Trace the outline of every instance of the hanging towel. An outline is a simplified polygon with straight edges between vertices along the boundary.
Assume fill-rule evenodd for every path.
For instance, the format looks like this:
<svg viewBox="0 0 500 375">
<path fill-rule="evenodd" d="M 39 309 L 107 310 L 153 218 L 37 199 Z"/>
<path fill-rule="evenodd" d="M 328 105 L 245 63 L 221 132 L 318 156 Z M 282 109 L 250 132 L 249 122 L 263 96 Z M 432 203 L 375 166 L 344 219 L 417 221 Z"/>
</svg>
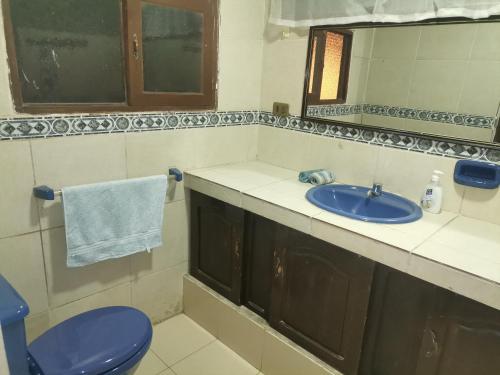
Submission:
<svg viewBox="0 0 500 375">
<path fill-rule="evenodd" d="M 322 185 L 332 183 L 335 181 L 335 176 L 333 172 L 323 169 L 319 169 L 317 170 L 304 171 L 299 173 L 299 181 L 306 183 L 310 183 L 314 185 Z"/>
<path fill-rule="evenodd" d="M 67 267 L 78 267 L 113 258 L 118 258 L 154 248 L 162 245 L 162 232 L 163 214 L 167 185 L 167 175 L 149 177 L 63 188 L 62 193 L 67 245 Z"/>
</svg>

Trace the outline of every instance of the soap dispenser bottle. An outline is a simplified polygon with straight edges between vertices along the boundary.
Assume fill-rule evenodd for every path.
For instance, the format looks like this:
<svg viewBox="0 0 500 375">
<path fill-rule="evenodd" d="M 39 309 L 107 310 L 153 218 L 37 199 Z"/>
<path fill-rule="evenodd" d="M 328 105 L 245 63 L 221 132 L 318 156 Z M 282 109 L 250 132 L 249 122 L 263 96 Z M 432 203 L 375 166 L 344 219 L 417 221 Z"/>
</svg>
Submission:
<svg viewBox="0 0 500 375">
<path fill-rule="evenodd" d="M 421 205 L 423 209 L 431 213 L 437 214 L 441 213 L 442 204 L 443 198 L 443 191 L 440 182 L 440 178 L 444 173 L 438 170 L 434 170 L 432 175 L 430 183 L 426 186 L 421 201 Z"/>
</svg>

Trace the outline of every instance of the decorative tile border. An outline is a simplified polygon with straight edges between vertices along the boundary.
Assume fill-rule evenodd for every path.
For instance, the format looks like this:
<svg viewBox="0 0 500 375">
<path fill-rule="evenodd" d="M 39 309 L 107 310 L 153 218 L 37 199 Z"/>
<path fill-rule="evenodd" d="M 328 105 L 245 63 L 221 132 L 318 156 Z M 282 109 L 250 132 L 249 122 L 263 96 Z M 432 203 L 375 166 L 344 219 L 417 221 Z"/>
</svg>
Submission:
<svg viewBox="0 0 500 375">
<path fill-rule="evenodd" d="M 233 112 L 180 112 L 125 114 L 119 114 L 95 116 L 91 115 L 71 116 L 49 116 L 26 118 L 8 118 L 0 119 L 0 140 L 7 139 L 30 138 L 41 138 L 61 136 L 122 132 L 133 132 L 187 128 L 245 125 L 258 123 L 258 111 L 235 111 Z"/>
<path fill-rule="evenodd" d="M 427 137 L 409 136 L 385 131 L 364 129 L 338 125 L 320 123 L 308 120 L 304 120 L 297 116 L 281 117 L 275 116 L 268 112 L 260 112 L 259 119 L 261 124 L 274 127 L 315 134 L 329 137 L 338 138 L 385 147 L 391 147 L 429 154 L 457 158 L 483 160 L 500 164 L 500 150 L 468 145 L 459 143 L 438 141 Z"/>
<path fill-rule="evenodd" d="M 234 111 L 230 112 L 179 112 L 126 114 L 63 116 L 54 116 L 7 118 L 0 119 L 0 140 L 43 138 L 90 134 L 102 134 L 126 132 L 134 132 L 212 127 L 239 126 L 259 124 L 343 139 L 386 147 L 394 147 L 411 151 L 456 158 L 468 158 L 500 163 L 500 150 L 474 146 L 458 143 L 437 141 L 429 137 L 408 136 L 386 131 L 362 129 L 347 126 L 327 124 L 302 119 L 298 116 L 278 117 L 268 112 L 254 111 Z M 351 108 L 346 110 L 356 110 L 358 108 Z"/>
<path fill-rule="evenodd" d="M 474 115 L 468 114 L 427 110 L 404 107 L 376 105 L 370 104 L 362 104 L 358 105 L 328 105 L 308 106 L 306 115 L 314 117 L 331 117 L 356 114 L 367 114 L 390 117 L 409 119 L 442 123 L 480 128 L 486 128 L 490 129 L 494 127 L 496 119 L 495 117 Z"/>
<path fill-rule="evenodd" d="M 323 116 L 332 117 L 348 115 L 361 114 L 363 113 L 363 105 L 361 104 L 354 105 L 338 104 L 331 105 L 316 105 L 307 107 L 307 116 L 316 117 Z"/>
</svg>

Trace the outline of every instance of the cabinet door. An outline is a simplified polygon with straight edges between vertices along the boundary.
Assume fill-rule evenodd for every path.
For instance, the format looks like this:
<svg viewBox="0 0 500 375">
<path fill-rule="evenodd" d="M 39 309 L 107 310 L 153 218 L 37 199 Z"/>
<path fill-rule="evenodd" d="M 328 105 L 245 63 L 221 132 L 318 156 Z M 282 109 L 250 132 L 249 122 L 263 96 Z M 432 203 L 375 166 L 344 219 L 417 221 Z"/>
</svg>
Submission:
<svg viewBox="0 0 500 375">
<path fill-rule="evenodd" d="M 393 269 L 378 264 L 372 290 L 372 296 L 360 370 L 360 375 L 414 375 L 418 364 L 423 341 L 432 339 L 432 331 L 427 328 L 428 323 L 435 314 L 437 297 L 439 288 L 423 281 Z M 432 341 L 428 346 L 432 349 Z"/>
<path fill-rule="evenodd" d="M 245 228 L 245 242 L 244 263 L 246 264 L 244 275 L 244 299 L 243 303 L 249 308 L 268 320 L 271 294 L 273 256 L 275 249 L 277 224 L 275 222 L 254 214 L 247 213 Z"/>
<path fill-rule="evenodd" d="M 374 263 L 330 244 L 293 230 L 280 227 L 278 235 L 278 248 L 273 268 L 273 279 L 270 322 L 273 327 L 294 341 L 341 371 L 346 375 L 353 375 L 357 372 L 369 300 Z"/>
<path fill-rule="evenodd" d="M 197 192 L 191 191 L 191 233 L 190 256 L 190 271 L 192 275 L 210 287 L 235 303 L 239 305 L 241 297 L 241 282 L 242 256 L 241 252 L 243 236 L 244 211 L 243 210 Z"/>
<path fill-rule="evenodd" d="M 487 375 L 500 374 L 500 311 L 491 308 L 466 298 L 443 290 L 441 298 L 447 301 L 443 311 L 431 321 L 425 333 L 416 375 Z"/>
</svg>

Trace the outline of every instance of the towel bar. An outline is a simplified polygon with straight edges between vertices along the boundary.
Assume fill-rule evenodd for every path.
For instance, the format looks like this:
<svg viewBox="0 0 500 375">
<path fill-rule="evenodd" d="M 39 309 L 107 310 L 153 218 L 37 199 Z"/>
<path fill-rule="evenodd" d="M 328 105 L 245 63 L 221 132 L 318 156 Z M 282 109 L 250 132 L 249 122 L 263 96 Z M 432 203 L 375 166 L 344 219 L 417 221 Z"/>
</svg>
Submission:
<svg viewBox="0 0 500 375">
<path fill-rule="evenodd" d="M 55 190 L 45 185 L 41 185 L 43 186 L 38 186 L 33 188 L 33 193 L 35 197 L 40 199 L 47 200 L 54 200 L 56 196 L 61 196 L 62 192 L 61 190 Z M 170 168 L 168 175 L 174 177 L 177 182 L 182 181 L 183 177 L 182 173 L 179 169 L 175 168 Z"/>
</svg>

